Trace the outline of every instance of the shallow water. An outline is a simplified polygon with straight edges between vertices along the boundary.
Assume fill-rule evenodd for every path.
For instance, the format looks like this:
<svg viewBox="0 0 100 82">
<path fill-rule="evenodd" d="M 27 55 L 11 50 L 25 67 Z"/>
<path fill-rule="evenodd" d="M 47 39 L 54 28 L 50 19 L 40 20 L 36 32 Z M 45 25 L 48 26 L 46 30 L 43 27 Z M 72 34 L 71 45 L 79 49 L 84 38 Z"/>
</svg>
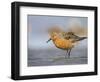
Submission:
<svg viewBox="0 0 100 82">
<path fill-rule="evenodd" d="M 72 65 L 83 64 L 87 64 L 88 63 L 87 60 L 88 60 L 87 53 L 87 48 L 83 48 L 85 47 L 81 48 L 77 48 L 73 49 L 71 53 L 70 58 L 67 57 L 69 56 L 66 56 L 66 52 L 66 51 L 58 49 L 40 49 L 42 50 L 34 49 L 28 49 L 28 66 L 44 66 L 59 65 Z M 65 59 L 65 55 L 66 57 Z"/>
</svg>

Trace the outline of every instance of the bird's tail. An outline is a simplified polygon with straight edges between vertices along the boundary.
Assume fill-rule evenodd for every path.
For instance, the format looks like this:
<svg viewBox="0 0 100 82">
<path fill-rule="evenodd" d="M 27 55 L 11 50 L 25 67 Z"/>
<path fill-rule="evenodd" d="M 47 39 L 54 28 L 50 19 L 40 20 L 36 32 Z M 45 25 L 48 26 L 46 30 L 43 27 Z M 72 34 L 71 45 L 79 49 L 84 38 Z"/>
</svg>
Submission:
<svg viewBox="0 0 100 82">
<path fill-rule="evenodd" d="M 86 39 L 88 38 L 86 37 L 81 37 L 77 39 L 72 41 L 73 43 L 79 41 Z"/>
<path fill-rule="evenodd" d="M 80 41 L 88 38 L 86 37 L 81 37 L 75 41 Z"/>
</svg>

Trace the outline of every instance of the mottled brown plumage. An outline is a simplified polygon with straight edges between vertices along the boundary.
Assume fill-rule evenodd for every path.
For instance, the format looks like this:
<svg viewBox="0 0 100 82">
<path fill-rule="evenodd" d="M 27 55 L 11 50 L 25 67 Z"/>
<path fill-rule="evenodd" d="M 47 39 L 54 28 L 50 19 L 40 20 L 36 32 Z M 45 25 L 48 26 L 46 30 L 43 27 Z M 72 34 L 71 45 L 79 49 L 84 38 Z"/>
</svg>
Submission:
<svg viewBox="0 0 100 82">
<path fill-rule="evenodd" d="M 67 51 L 68 57 L 70 57 L 70 53 L 72 49 L 72 47 L 73 49 L 76 44 L 77 43 L 82 40 L 86 39 L 88 37 L 80 37 L 76 35 L 72 32 L 65 32 L 61 30 L 58 28 L 57 30 L 57 27 L 55 31 L 55 28 L 51 28 L 53 29 L 49 30 L 50 38 L 47 42 L 47 43 L 51 40 L 52 40 L 54 44 L 57 48 L 62 49 Z"/>
</svg>

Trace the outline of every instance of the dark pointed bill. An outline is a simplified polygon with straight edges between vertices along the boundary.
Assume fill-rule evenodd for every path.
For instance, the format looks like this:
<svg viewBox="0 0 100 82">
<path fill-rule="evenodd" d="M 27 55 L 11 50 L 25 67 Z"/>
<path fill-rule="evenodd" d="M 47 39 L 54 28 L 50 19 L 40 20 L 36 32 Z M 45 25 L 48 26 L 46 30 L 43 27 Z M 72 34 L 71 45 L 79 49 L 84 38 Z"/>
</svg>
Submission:
<svg viewBox="0 0 100 82">
<path fill-rule="evenodd" d="M 47 44 L 51 39 L 51 38 L 47 41 L 46 40 Z"/>
</svg>

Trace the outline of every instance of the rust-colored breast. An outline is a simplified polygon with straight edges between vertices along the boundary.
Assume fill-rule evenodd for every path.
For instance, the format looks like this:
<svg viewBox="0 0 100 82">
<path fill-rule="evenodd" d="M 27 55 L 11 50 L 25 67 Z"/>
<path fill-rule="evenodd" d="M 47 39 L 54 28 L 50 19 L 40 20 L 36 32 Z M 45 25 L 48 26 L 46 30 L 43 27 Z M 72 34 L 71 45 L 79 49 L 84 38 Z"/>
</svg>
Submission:
<svg viewBox="0 0 100 82">
<path fill-rule="evenodd" d="M 72 44 L 71 40 L 62 39 L 58 39 L 54 41 L 54 43 L 57 48 L 64 49 L 69 49 L 73 47 L 73 42 Z"/>
</svg>

